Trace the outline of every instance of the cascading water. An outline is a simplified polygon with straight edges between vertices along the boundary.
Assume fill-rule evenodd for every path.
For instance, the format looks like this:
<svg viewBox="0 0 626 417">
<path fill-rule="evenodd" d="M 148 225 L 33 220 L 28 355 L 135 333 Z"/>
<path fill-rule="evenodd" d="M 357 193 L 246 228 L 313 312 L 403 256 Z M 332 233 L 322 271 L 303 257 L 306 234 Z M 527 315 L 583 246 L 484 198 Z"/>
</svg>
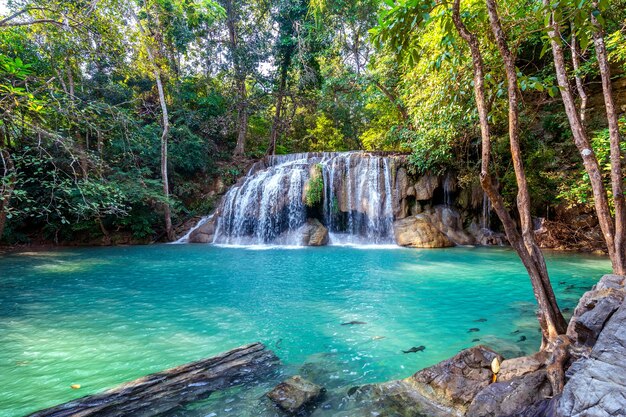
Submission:
<svg viewBox="0 0 626 417">
<path fill-rule="evenodd" d="M 265 244 L 298 245 L 301 241 L 301 229 L 309 217 L 316 217 L 328 228 L 331 244 L 372 243 L 393 243 L 393 192 L 392 161 L 389 157 L 359 152 L 342 153 L 307 153 L 268 157 L 264 166 L 254 166 L 245 178 L 227 192 L 217 213 L 216 226 L 213 242 L 224 244 Z M 320 169 L 323 183 L 319 207 L 305 205 L 307 183 L 310 179 L 314 169 Z"/>
</svg>

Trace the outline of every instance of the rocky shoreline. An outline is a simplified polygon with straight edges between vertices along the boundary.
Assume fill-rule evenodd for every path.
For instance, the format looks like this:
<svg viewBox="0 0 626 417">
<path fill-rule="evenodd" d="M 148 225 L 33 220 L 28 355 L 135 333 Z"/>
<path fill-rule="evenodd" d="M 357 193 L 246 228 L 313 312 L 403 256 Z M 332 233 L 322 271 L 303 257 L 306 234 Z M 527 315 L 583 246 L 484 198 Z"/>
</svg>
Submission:
<svg viewBox="0 0 626 417">
<path fill-rule="evenodd" d="M 463 350 L 453 357 L 419 371 L 405 379 L 351 388 L 348 392 L 354 402 L 362 405 L 353 416 L 369 415 L 403 417 L 598 417 L 623 416 L 626 411 L 626 292 L 624 288 L 625 276 L 605 275 L 592 289 L 583 295 L 568 326 L 567 335 L 563 338 L 567 353 L 564 363 L 566 370 L 562 392 L 554 392 L 552 377 L 557 349 L 541 351 L 529 356 L 507 359 L 486 346 L 477 346 Z M 315 401 L 315 396 L 304 397 L 296 388 L 280 399 L 286 401 L 285 396 L 293 396 L 293 401 L 303 407 L 310 401 Z M 305 414 L 317 415 L 315 411 Z"/>
<path fill-rule="evenodd" d="M 554 393 L 550 380 L 553 352 L 541 351 L 533 355 L 505 360 L 496 352 L 484 346 L 478 346 L 462 351 L 455 356 L 418 372 L 406 379 L 364 387 L 375 399 L 398 416 L 459 417 L 603 417 L 624 415 L 626 408 L 626 293 L 624 286 L 625 276 L 605 275 L 592 289 L 583 295 L 569 323 L 567 333 L 568 357 L 565 362 L 565 384 L 561 393 Z M 490 366 L 495 357 L 501 361 L 496 383 L 492 382 L 494 374 Z"/>
</svg>

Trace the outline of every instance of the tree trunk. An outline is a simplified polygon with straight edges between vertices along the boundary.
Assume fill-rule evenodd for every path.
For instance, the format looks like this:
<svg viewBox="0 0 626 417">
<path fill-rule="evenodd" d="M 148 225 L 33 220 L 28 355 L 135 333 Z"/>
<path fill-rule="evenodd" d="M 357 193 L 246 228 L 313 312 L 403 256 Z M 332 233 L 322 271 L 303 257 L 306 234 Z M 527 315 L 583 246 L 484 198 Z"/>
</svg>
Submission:
<svg viewBox="0 0 626 417">
<path fill-rule="evenodd" d="M 580 65 L 580 60 L 579 55 L 581 52 L 578 48 L 576 36 L 575 29 L 574 25 L 572 23 L 571 46 L 570 46 L 572 57 L 572 61 L 574 72 L 575 81 L 578 94 L 581 99 L 580 110 L 580 116 L 581 122 L 585 123 L 586 111 L 588 97 L 585 91 L 582 78 L 579 73 Z"/>
<path fill-rule="evenodd" d="M 2 238 L 6 224 L 8 209 L 13 192 L 15 183 L 13 176 L 15 172 L 15 168 L 10 154 L 3 144 L 0 147 L 0 158 L 2 161 L 3 169 L 2 186 L 0 189 L 0 240 Z"/>
<path fill-rule="evenodd" d="M 396 108 L 400 114 L 404 123 L 410 124 L 410 117 L 406 108 L 400 101 L 393 92 L 388 89 L 381 83 L 376 80 L 372 79 L 374 84 L 389 100 Z"/>
<path fill-rule="evenodd" d="M 156 61 L 150 45 L 146 43 L 146 50 L 148 58 L 153 69 L 157 87 L 162 114 L 163 129 L 161 137 L 161 173 L 163 185 L 163 192 L 166 200 L 163 205 L 164 210 L 165 230 L 168 241 L 173 241 L 175 238 L 171 218 L 171 208 L 167 199 L 169 199 L 168 162 L 168 145 L 167 140 L 170 127 L 166 100 L 159 67 Z M 142 36 L 146 38 L 146 33 L 140 20 L 139 20 L 131 6 L 131 10 Z"/>
<path fill-rule="evenodd" d="M 620 136 L 618 118 L 612 92 L 611 77 L 605 44 L 603 30 L 595 16 L 591 13 L 591 19 L 595 29 L 593 37 L 596 55 L 601 76 L 603 93 L 609 130 L 610 144 L 611 180 L 614 207 L 615 213 L 614 256 L 613 269 L 616 274 L 624 275 L 626 271 L 626 218 L 621 156 Z M 593 6 L 597 8 L 597 4 L 595 1 Z"/>
<path fill-rule="evenodd" d="M 607 194 L 602 179 L 602 174 L 596 157 L 575 105 L 567 74 L 563 50 L 560 41 L 561 36 L 559 27 L 554 17 L 549 0 L 542 0 L 546 13 L 550 13 L 550 24 L 547 29 L 553 54 L 557 81 L 575 144 L 582 158 L 585 169 L 590 179 L 594 200 L 594 205 L 600 226 L 614 270 L 619 270 L 616 260 L 614 241 L 614 226 L 609 208 Z"/>
<path fill-rule="evenodd" d="M 545 311 L 549 333 L 549 340 L 555 340 L 556 336 L 565 333 L 567 325 L 559 309 L 549 277 L 543 254 L 536 242 L 530 206 L 530 196 L 521 154 L 522 153 L 519 141 L 520 132 L 519 121 L 519 95 L 517 73 L 514 57 L 508 46 L 505 34 L 501 24 L 497 9 L 496 0 L 486 0 L 491 28 L 497 45 L 504 62 L 507 81 L 507 89 L 509 100 L 509 138 L 512 157 L 518 188 L 517 205 L 520 216 L 523 241 L 529 256 L 535 266 L 541 282 L 536 284 L 541 286 L 540 295 L 546 298 L 545 302 L 549 305 L 549 309 Z"/>
<path fill-rule="evenodd" d="M 239 101 L 237 105 L 237 141 L 234 153 L 235 156 L 243 155 L 245 151 L 245 145 L 247 133 L 248 118 L 246 101 L 247 99 L 245 80 L 237 80 L 237 89 L 239 93 Z"/>
<path fill-rule="evenodd" d="M 284 98 L 286 86 L 287 71 L 281 71 L 281 76 L 277 98 L 276 107 L 271 130 L 270 135 L 270 139 L 269 146 L 267 151 L 267 155 L 274 155 L 276 150 L 276 145 L 279 132 L 279 128 Z"/>
<path fill-rule="evenodd" d="M 537 260 L 537 254 L 533 250 L 529 251 L 513 219 L 508 211 L 501 195 L 495 185 L 489 170 L 489 164 L 491 155 L 490 130 L 488 119 L 488 110 L 485 98 L 484 75 L 484 65 L 476 35 L 468 31 L 460 17 L 460 0 L 455 0 L 453 8 L 453 21 L 461 37 L 467 42 L 471 53 L 474 72 L 474 91 L 479 117 L 482 142 L 480 183 L 492 203 L 494 210 L 502 222 L 509 241 L 518 254 L 529 275 L 535 297 L 539 306 L 539 321 L 544 340 L 541 348 L 547 348 L 547 342 L 556 338 L 559 332 L 564 332 L 564 320 L 559 320 L 560 312 L 555 312 L 547 294 L 542 277 L 542 263 Z M 512 107 L 515 112 L 517 107 Z M 517 129 L 515 124 L 512 129 Z"/>
<path fill-rule="evenodd" d="M 244 154 L 248 123 L 247 105 L 246 76 L 241 64 L 238 49 L 238 43 L 239 43 L 236 25 L 236 17 L 231 0 L 226 2 L 226 8 L 227 18 L 226 22 L 229 35 L 229 47 L 233 62 L 233 69 L 238 96 L 237 109 L 237 140 L 234 155 L 239 156 Z"/>
</svg>

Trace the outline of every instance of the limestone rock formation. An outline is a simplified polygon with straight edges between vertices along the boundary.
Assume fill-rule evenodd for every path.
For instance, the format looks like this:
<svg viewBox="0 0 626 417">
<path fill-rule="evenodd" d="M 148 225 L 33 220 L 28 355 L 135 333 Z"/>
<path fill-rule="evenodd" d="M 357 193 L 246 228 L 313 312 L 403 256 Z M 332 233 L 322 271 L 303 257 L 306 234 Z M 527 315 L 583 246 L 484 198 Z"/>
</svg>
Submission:
<svg viewBox="0 0 626 417">
<path fill-rule="evenodd" d="M 549 397 L 552 393 L 551 386 L 546 374 L 545 370 L 539 370 L 525 375 L 516 377 L 508 381 L 502 382 L 498 382 L 491 384 L 476 395 L 468 409 L 466 417 L 489 417 L 516 416 L 529 407 L 537 402 Z"/>
<path fill-rule="evenodd" d="M 505 382 L 539 370 L 544 367 L 548 357 L 548 353 L 544 351 L 528 356 L 524 356 L 505 360 L 501 363 L 500 370 L 498 374 L 498 382 Z"/>
<path fill-rule="evenodd" d="M 611 316 L 620 306 L 624 300 L 626 293 L 623 286 L 623 277 L 616 275 L 605 275 L 593 288 L 582 296 L 574 312 L 567 329 L 567 334 L 573 342 L 582 345 L 593 346 L 605 324 Z"/>
<path fill-rule="evenodd" d="M 396 243 L 401 246 L 408 246 L 414 248 L 446 248 L 454 245 L 450 239 L 436 228 L 430 221 L 426 215 L 419 214 L 416 216 L 410 217 L 400 220 L 395 221 L 393 225 L 393 231 L 396 238 Z"/>
<path fill-rule="evenodd" d="M 301 237 L 301 244 L 304 246 L 322 246 L 328 244 L 329 239 L 329 235 L 328 230 L 320 221 L 316 219 L 311 218 L 306 220 L 308 221 L 300 228 L 298 232 Z"/>
<path fill-rule="evenodd" d="M 283 410 L 290 413 L 297 413 L 306 406 L 311 404 L 321 397 L 323 393 L 323 388 L 305 379 L 298 375 L 296 375 L 278 384 L 272 391 L 267 393 L 267 396 L 279 407 Z"/>
<path fill-rule="evenodd" d="M 622 302 L 621 306 L 611 317 L 603 329 L 591 352 L 590 358 L 583 361 L 566 385 L 557 405 L 556 415 L 560 417 L 599 417 L 623 415 L 626 408 L 626 347 L 626 303 Z M 617 284 L 617 276 L 608 276 L 608 278 L 596 286 L 596 291 Z"/>
<path fill-rule="evenodd" d="M 421 248 L 441 248 L 454 246 L 454 243 L 444 234 L 432 224 L 428 216 L 422 214 L 395 221 L 393 226 L 396 243 L 401 246 Z"/>
<path fill-rule="evenodd" d="M 212 243 L 215 232 L 215 216 L 213 218 L 209 220 L 202 224 L 190 233 L 188 238 L 188 242 L 193 243 Z"/>
<path fill-rule="evenodd" d="M 377 386 L 378 395 L 385 404 L 401 415 L 458 416 L 464 416 L 475 396 L 490 384 L 492 379 L 491 363 L 496 357 L 502 360 L 501 356 L 494 351 L 484 346 L 477 346 L 462 351 L 453 357 L 428 368 L 423 369 L 405 380 L 388 382 Z"/>
<path fill-rule="evenodd" d="M 427 174 L 420 177 L 414 186 L 415 192 L 415 200 L 430 200 L 433 198 L 433 194 L 435 190 L 439 185 L 439 178 L 431 174 Z"/>
</svg>

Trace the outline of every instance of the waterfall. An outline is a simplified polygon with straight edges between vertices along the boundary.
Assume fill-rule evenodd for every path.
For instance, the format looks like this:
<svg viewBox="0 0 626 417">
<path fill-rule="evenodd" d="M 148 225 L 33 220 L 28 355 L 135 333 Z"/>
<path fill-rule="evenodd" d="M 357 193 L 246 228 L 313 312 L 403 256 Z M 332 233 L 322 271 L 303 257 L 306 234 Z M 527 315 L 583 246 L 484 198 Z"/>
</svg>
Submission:
<svg viewBox="0 0 626 417">
<path fill-rule="evenodd" d="M 330 244 L 393 243 L 392 170 L 393 163 L 389 157 L 361 152 L 342 153 L 305 153 L 266 157 L 264 164 L 254 166 L 242 180 L 228 191 L 216 213 L 214 243 L 243 245 L 265 244 L 298 245 L 301 239 L 299 232 L 309 218 L 316 218 L 329 230 Z M 311 207 L 305 205 L 306 185 L 315 169 L 320 169 L 323 185 L 320 204 Z"/>
<path fill-rule="evenodd" d="M 491 213 L 492 209 L 491 202 L 485 192 L 483 192 L 482 214 L 481 219 L 481 227 L 484 229 L 490 229 L 491 225 Z"/>
</svg>

